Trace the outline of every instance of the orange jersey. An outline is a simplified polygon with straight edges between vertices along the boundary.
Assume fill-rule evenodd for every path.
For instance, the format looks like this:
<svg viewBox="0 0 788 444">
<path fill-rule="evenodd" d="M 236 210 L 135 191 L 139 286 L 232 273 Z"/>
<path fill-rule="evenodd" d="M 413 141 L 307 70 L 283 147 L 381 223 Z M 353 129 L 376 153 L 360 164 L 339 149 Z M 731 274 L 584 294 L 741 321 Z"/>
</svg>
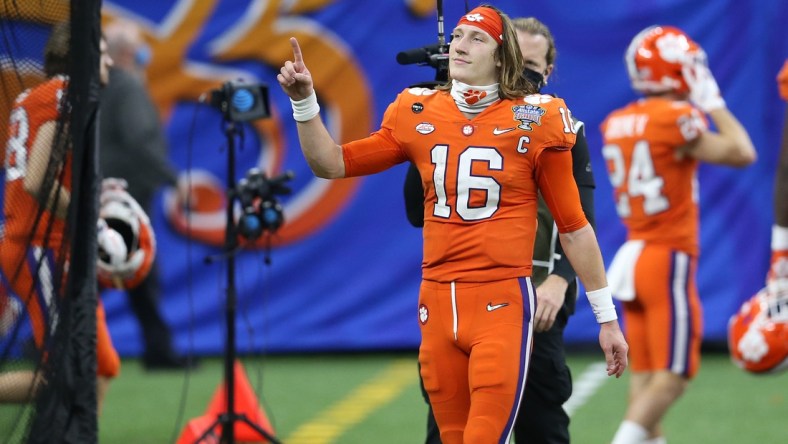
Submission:
<svg viewBox="0 0 788 444">
<path fill-rule="evenodd" d="M 488 282 L 530 275 L 536 226 L 537 191 L 541 190 L 562 233 L 573 231 L 586 225 L 572 173 L 570 150 L 576 139 L 570 113 L 563 100 L 545 95 L 534 95 L 518 100 L 501 100 L 469 120 L 459 110 L 448 92 L 419 88 L 405 89 L 387 109 L 380 129 L 369 137 L 343 145 L 346 177 L 375 173 L 409 159 L 419 170 L 425 192 L 423 277 L 427 280 L 442 282 Z"/>
<path fill-rule="evenodd" d="M 788 100 L 788 60 L 786 60 L 781 70 L 778 75 L 777 79 L 780 95 L 784 100 Z"/>
<path fill-rule="evenodd" d="M 618 213 L 628 230 L 628 238 L 668 246 L 696 256 L 699 252 L 699 215 L 697 199 L 697 160 L 689 156 L 677 157 L 677 149 L 700 136 L 708 127 L 705 117 L 687 102 L 655 97 L 639 100 L 611 113 L 600 126 L 604 141 L 603 153 L 614 190 Z"/>
<path fill-rule="evenodd" d="M 25 242 L 30 238 L 30 231 L 35 223 L 39 208 L 36 198 L 24 190 L 24 182 L 32 147 L 42 125 L 51 121 L 57 121 L 60 113 L 59 106 L 62 96 L 66 90 L 66 77 L 58 76 L 20 94 L 11 113 L 9 137 L 6 146 L 5 159 L 6 179 L 4 204 L 5 220 L 5 236 L 11 240 Z M 44 211 L 32 240 L 32 245 L 41 245 L 50 222 L 50 215 L 48 211 Z M 61 242 L 65 224 L 60 220 L 54 220 L 47 246 L 56 249 Z M 63 186 L 68 190 L 71 185 L 70 153 L 63 164 Z"/>
</svg>

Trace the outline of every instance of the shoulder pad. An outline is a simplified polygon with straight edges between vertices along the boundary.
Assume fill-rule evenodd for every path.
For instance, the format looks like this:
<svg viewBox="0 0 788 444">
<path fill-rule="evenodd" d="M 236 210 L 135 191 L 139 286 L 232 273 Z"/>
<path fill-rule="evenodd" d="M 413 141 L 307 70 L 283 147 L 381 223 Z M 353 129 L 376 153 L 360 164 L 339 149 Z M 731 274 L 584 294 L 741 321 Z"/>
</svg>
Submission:
<svg viewBox="0 0 788 444">
<path fill-rule="evenodd" d="M 524 102 L 530 104 L 534 105 L 545 104 L 555 101 L 563 101 L 562 99 L 546 94 L 531 94 L 523 98 Z"/>
<path fill-rule="evenodd" d="M 410 88 L 406 89 L 406 92 L 411 95 L 418 96 L 423 96 L 432 95 L 438 92 L 437 90 L 429 88 L 419 87 L 413 87 L 415 88 Z"/>
</svg>

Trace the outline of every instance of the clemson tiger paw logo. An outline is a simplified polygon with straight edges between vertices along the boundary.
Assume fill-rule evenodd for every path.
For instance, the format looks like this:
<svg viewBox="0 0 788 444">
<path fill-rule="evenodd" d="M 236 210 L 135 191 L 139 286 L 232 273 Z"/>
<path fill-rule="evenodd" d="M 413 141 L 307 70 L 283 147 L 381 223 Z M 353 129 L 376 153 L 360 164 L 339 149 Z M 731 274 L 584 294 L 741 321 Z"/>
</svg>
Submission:
<svg viewBox="0 0 788 444">
<path fill-rule="evenodd" d="M 475 104 L 488 95 L 485 91 L 473 90 L 467 90 L 463 95 L 465 100 L 467 104 L 471 105 Z"/>
<path fill-rule="evenodd" d="M 755 329 L 749 329 L 742 338 L 738 346 L 738 349 L 741 353 L 744 360 L 756 363 L 760 362 L 763 357 L 769 352 L 769 346 L 761 332 Z"/>
<path fill-rule="evenodd" d="M 419 307 L 419 319 L 421 323 L 422 324 L 426 324 L 426 323 L 428 319 L 428 312 L 427 307 L 423 304 L 422 303 Z"/>
</svg>

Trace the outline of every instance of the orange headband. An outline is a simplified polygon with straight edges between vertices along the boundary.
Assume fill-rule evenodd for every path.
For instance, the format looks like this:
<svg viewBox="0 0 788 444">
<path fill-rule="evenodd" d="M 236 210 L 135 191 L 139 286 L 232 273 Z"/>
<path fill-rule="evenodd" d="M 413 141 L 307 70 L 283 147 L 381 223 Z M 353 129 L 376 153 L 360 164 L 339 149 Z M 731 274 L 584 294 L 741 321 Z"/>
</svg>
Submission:
<svg viewBox="0 0 788 444">
<path fill-rule="evenodd" d="M 481 6 L 475 8 L 463 16 L 459 20 L 458 25 L 462 24 L 476 27 L 482 30 L 491 36 L 499 45 L 502 44 L 503 38 L 502 34 L 503 30 L 503 25 L 502 20 L 498 13 L 490 7 Z"/>
</svg>

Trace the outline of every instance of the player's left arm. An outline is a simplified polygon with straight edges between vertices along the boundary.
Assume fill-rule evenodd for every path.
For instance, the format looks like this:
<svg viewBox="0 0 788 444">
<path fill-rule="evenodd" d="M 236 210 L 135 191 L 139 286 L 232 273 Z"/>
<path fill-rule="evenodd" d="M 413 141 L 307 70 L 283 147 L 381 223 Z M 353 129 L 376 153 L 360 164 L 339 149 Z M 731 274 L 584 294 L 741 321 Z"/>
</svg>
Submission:
<svg viewBox="0 0 788 444">
<path fill-rule="evenodd" d="M 600 326 L 599 342 L 606 359 L 608 376 L 614 375 L 620 377 L 628 365 L 628 346 L 620 328 L 610 292 L 607 286 L 604 264 L 594 231 L 589 223 L 585 226 L 572 232 L 558 234 L 568 258 L 587 290 L 587 296 Z"/>
<path fill-rule="evenodd" d="M 576 184 L 570 173 L 572 166 L 572 160 L 569 152 L 565 150 L 547 149 L 539 157 L 539 167 L 537 178 L 542 195 L 555 220 L 559 230 L 559 235 L 563 248 L 575 271 L 588 290 L 596 290 L 607 286 L 604 265 L 594 231 L 583 213 Z"/>
<path fill-rule="evenodd" d="M 572 161 L 570 153 L 565 150 L 547 149 L 538 158 L 537 180 L 542 194 L 559 228 L 559 238 L 569 261 L 587 290 L 588 298 L 600 327 L 599 340 L 606 358 L 608 375 L 621 376 L 628 365 L 628 347 L 618 324 L 617 316 L 607 284 L 604 264 L 594 230 L 588 222 L 581 209 L 577 187 L 570 173 L 572 169 Z"/>
<path fill-rule="evenodd" d="M 561 241 L 555 245 L 555 260 L 553 270 L 537 289 L 538 302 L 534 327 L 536 331 L 547 331 L 552 327 L 559 312 L 564 305 L 569 284 L 575 280 L 577 276 L 562 247 Z M 582 210 L 591 227 L 594 227 L 594 194 L 595 184 L 591 168 L 590 155 L 583 122 L 578 122 L 574 124 L 577 134 L 576 142 L 571 151 L 573 175 L 579 194 Z"/>
<path fill-rule="evenodd" d="M 577 139 L 571 151 L 573 176 L 578 190 L 581 207 L 586 218 L 591 226 L 595 227 L 594 193 L 595 187 L 595 183 L 592 170 L 588 143 L 585 134 L 583 122 L 576 122 L 575 127 L 577 130 Z M 560 243 L 556 247 L 556 252 L 557 258 L 555 262 L 554 269 L 551 275 L 557 275 L 569 282 L 575 279 L 577 275 L 563 253 L 563 249 Z"/>
<path fill-rule="evenodd" d="M 30 155 L 24 179 L 24 188 L 27 193 L 42 201 L 45 209 L 53 209 L 52 213 L 59 219 L 66 219 L 71 193 L 55 181 L 47 196 L 40 196 L 41 189 L 46 175 L 57 130 L 57 122 L 53 120 L 45 123 L 40 126 L 30 151 Z"/>
</svg>

